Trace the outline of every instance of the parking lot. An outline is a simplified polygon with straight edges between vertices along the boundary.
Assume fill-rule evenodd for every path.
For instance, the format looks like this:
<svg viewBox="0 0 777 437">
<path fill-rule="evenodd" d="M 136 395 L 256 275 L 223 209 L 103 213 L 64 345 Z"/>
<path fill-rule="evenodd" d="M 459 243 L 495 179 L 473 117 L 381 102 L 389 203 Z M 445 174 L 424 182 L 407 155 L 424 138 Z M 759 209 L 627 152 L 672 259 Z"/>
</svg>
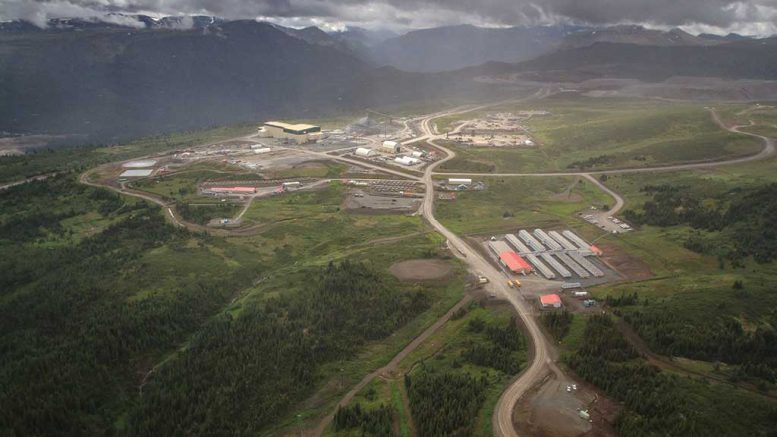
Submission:
<svg viewBox="0 0 777 437">
<path fill-rule="evenodd" d="M 591 206 L 591 209 L 583 211 L 578 214 L 582 219 L 593 225 L 610 233 L 624 233 L 634 230 L 629 224 L 618 218 L 608 215 L 607 211 L 602 211 Z"/>
</svg>

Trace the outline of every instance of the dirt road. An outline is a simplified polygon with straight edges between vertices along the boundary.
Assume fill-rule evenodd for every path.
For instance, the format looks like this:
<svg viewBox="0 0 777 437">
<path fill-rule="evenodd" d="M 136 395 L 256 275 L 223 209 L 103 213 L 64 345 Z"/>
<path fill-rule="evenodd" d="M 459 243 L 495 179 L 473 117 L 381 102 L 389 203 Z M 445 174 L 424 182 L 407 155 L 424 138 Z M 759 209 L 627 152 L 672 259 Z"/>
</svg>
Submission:
<svg viewBox="0 0 777 437">
<path fill-rule="evenodd" d="M 35 181 L 45 180 L 49 177 L 56 175 L 58 173 L 49 173 L 51 174 L 46 174 L 35 176 L 28 178 L 12 182 L 10 182 L 0 185 L 0 191 L 2 191 L 12 187 L 16 186 Z"/>
<path fill-rule="evenodd" d="M 321 436 L 332 421 L 338 407 L 347 405 L 356 395 L 360 391 L 375 378 L 384 374 L 390 374 L 395 372 L 400 362 L 442 327 L 452 316 L 458 310 L 471 301 L 471 296 L 466 295 L 462 299 L 440 318 L 415 338 L 396 355 L 392 359 L 389 363 L 367 375 L 356 385 L 344 395 L 338 403 L 334 411 L 327 415 L 320 421 L 318 425 L 310 434 L 316 436 Z"/>
<path fill-rule="evenodd" d="M 447 239 L 453 253 L 469 266 L 470 270 L 478 272 L 491 280 L 487 288 L 513 306 L 524 324 L 526 333 L 531 337 L 533 347 L 532 362 L 504 392 L 498 402 L 493 417 L 493 432 L 499 436 L 517 436 L 512 419 L 515 406 L 518 400 L 551 370 L 560 379 L 563 375 L 553 360 L 554 349 L 543 334 L 536 319 L 531 315 L 531 307 L 515 291 L 506 285 L 505 276 L 468 244 L 441 224 L 434 216 L 434 196 L 433 175 L 522 177 L 577 176 L 584 177 L 615 199 L 615 204 L 608 213 L 615 214 L 624 206 L 624 199 L 592 175 L 605 174 L 620 174 L 671 171 L 714 167 L 748 162 L 768 158 L 775 154 L 774 140 L 757 134 L 739 131 L 739 126 L 729 127 L 723 125 L 713 109 L 710 114 L 720 126 L 730 131 L 763 139 L 765 146 L 759 153 L 745 157 L 721 161 L 669 165 L 652 167 L 583 172 L 511 173 L 462 173 L 434 172 L 435 168 L 455 157 L 456 153 L 434 142 L 445 137 L 433 130 L 432 121 L 442 116 L 462 114 L 505 103 L 497 103 L 470 107 L 433 114 L 420 119 L 421 136 L 407 142 L 427 141 L 447 155 L 444 158 L 429 165 L 421 177 L 416 175 L 353 159 L 312 151 L 302 151 L 308 154 L 369 168 L 409 179 L 423 182 L 425 186 L 425 197 L 419 212 L 433 228 Z M 422 343 L 450 318 L 453 312 L 469 301 L 466 297 L 409 344 L 385 366 L 368 375 L 342 398 L 337 405 L 345 405 L 370 381 L 379 374 L 394 370 L 400 361 Z M 148 200 L 165 208 L 172 222 L 179 226 L 190 226 L 176 217 L 172 209 L 164 201 L 142 193 L 132 192 L 90 182 L 85 172 L 81 177 L 81 182 L 88 185 L 99 186 Z M 323 419 L 315 430 L 315 435 L 321 435 L 333 418 L 333 412 Z M 550 90 L 542 89 L 530 97 L 510 101 L 517 102 L 524 100 L 544 98 L 550 94 Z"/>
<path fill-rule="evenodd" d="M 430 139 L 430 143 L 445 153 L 446 157 L 428 166 L 422 180 L 426 185 L 426 194 L 422 208 L 422 214 L 432 227 L 448 239 L 448 243 L 471 270 L 476 271 L 489 278 L 488 288 L 499 297 L 509 302 L 515 309 L 524 324 L 526 333 L 531 337 L 533 346 L 533 359 L 531 363 L 513 383 L 503 393 L 495 409 L 492 426 L 494 433 L 499 436 L 517 436 L 512 420 L 512 413 L 515 405 L 521 396 L 546 374 L 549 368 L 559 375 L 561 373 L 551 358 L 549 345 L 536 320 L 531 314 L 531 308 L 515 291 L 507 286 L 504 275 L 494 267 L 475 250 L 456 235 L 441 224 L 434 216 L 434 189 L 432 177 L 436 167 L 456 157 L 454 152 L 434 142 L 438 138 L 443 136 L 434 133 L 431 125 L 432 117 L 422 121 L 422 128 Z M 548 90 L 542 90 L 527 99 L 542 98 L 548 94 Z M 460 113 L 478 110 L 488 106 L 471 108 Z"/>
</svg>

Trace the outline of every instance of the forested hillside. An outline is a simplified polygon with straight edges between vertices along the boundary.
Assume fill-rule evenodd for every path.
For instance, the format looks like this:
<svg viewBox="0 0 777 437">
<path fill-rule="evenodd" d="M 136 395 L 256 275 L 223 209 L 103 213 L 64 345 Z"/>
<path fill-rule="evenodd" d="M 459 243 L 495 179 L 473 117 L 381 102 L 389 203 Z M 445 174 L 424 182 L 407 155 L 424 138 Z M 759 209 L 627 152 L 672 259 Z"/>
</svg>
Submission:
<svg viewBox="0 0 777 437">
<path fill-rule="evenodd" d="M 200 435 L 224 434 L 235 435 L 253 435 L 263 427 L 271 424 L 294 403 L 310 392 L 319 377 L 317 369 L 328 361 L 346 357 L 366 341 L 383 338 L 427 308 L 426 295 L 417 292 L 397 293 L 381 275 L 362 264 L 345 262 L 340 264 L 332 264 L 318 272 L 308 287 L 295 294 L 269 300 L 255 306 L 244 308 L 238 316 L 224 315 L 211 322 L 179 358 L 163 366 L 145 387 L 139 410 L 131 418 L 133 433 L 144 436 L 150 433 Z"/>
<path fill-rule="evenodd" d="M 332 377 L 326 363 L 350 363 L 368 342 L 373 347 L 385 339 L 384 354 L 403 344 L 427 323 L 419 314 L 431 317 L 448 309 L 443 299 L 458 299 L 459 284 L 404 284 L 370 264 L 349 261 L 348 240 L 340 237 L 341 227 L 353 235 L 363 232 L 379 235 L 392 227 L 421 225 L 404 217 L 385 219 L 364 229 L 334 209 L 324 214 L 273 228 L 267 234 L 231 240 L 193 233 L 168 225 L 158 207 L 77 183 L 75 174 L 65 173 L 43 180 L 20 185 L 0 192 L 0 389 L 0 435 L 43 435 L 55 429 L 65 435 L 254 434 L 266 431 Z M 427 239 L 417 239 L 397 250 L 354 251 L 361 258 L 372 260 L 375 252 L 384 263 L 396 258 L 434 255 L 436 245 Z M 297 235 L 300 229 L 320 229 L 326 217 L 330 228 L 327 234 L 308 232 L 305 241 L 283 239 L 287 232 Z M 352 368 L 354 377 L 360 378 L 383 358 L 359 354 L 372 360 Z M 317 256 L 328 256 L 338 251 L 338 262 L 319 264 Z M 411 320 L 414 324 L 407 332 L 400 330 Z M 251 299 L 234 303 L 245 294 Z"/>
<path fill-rule="evenodd" d="M 669 435 L 698 436 L 717 435 L 736 436 L 771 435 L 777 416 L 777 407 L 763 398 L 722 385 L 705 383 L 680 377 L 660 370 L 645 363 L 621 335 L 610 316 L 594 315 L 589 318 L 579 348 L 565 359 L 567 363 L 579 376 L 603 390 L 611 397 L 623 403 L 624 409 L 616 420 L 616 429 L 623 437 L 638 436 Z"/>
<path fill-rule="evenodd" d="M 680 225 L 688 225 L 697 230 L 704 231 L 690 237 L 685 241 L 685 247 L 694 251 L 728 259 L 736 262 L 744 258 L 751 257 L 762 264 L 777 258 L 777 184 L 772 184 L 746 189 L 738 188 L 728 192 L 718 193 L 706 196 L 685 186 L 666 185 L 644 186 L 641 191 L 652 196 L 652 199 L 644 203 L 639 210 L 624 210 L 624 217 L 635 224 L 645 224 L 664 227 Z"/>
<path fill-rule="evenodd" d="M 230 266 L 211 255 L 204 238 L 166 225 L 159 210 L 144 203 L 126 204 L 114 194 L 74 184 L 71 175 L 14 187 L 1 196 L 0 255 L 0 333 L 0 421 L 6 429 L 22 435 L 46 434 L 55 429 L 64 434 L 103 434 L 112 427 L 148 366 L 148 359 L 177 345 L 256 274 L 250 267 Z M 147 254 L 163 248 L 201 264 L 199 272 L 188 275 L 162 275 Z M 74 234 L 61 228 L 61 222 L 85 221 L 82 226 L 101 227 L 94 235 Z"/>
</svg>

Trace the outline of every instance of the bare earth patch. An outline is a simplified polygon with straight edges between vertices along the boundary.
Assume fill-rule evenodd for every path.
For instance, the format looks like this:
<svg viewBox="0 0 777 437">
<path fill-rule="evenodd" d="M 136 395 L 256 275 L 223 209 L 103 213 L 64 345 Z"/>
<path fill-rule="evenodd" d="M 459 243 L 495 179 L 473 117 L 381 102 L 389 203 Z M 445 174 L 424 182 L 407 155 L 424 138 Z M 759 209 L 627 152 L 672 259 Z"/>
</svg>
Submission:
<svg viewBox="0 0 777 437">
<path fill-rule="evenodd" d="M 608 266 L 610 266 L 630 280 L 644 280 L 653 277 L 653 273 L 648 265 L 643 261 L 635 257 L 628 254 L 616 245 L 605 243 L 600 243 L 599 246 L 602 250 L 604 254 L 601 258 Z"/>
<path fill-rule="evenodd" d="M 452 267 L 448 262 L 438 259 L 423 259 L 419 260 L 411 260 L 399 262 L 392 265 L 388 270 L 401 281 L 425 281 L 444 280 L 450 278 L 453 271 Z"/>
<path fill-rule="evenodd" d="M 617 436 L 611 425 L 620 409 L 618 405 L 605 397 L 594 387 L 582 382 L 576 382 L 578 391 L 566 392 L 566 387 L 576 381 L 572 380 L 559 381 L 552 373 L 541 383 L 536 386 L 519 401 L 514 412 L 513 420 L 519 435 L 535 437 L 567 437 L 571 436 L 612 437 Z M 591 422 L 585 420 L 578 416 L 581 409 L 589 411 Z"/>
</svg>

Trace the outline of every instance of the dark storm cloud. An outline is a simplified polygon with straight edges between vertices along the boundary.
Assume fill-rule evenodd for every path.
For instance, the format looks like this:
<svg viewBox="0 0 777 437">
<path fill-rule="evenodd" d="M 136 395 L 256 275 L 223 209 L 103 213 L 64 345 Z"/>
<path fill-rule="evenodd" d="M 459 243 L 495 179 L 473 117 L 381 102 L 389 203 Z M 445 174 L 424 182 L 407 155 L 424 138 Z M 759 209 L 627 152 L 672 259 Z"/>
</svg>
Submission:
<svg viewBox="0 0 777 437">
<path fill-rule="evenodd" d="M 213 15 L 228 18 L 263 18 L 318 23 L 346 23 L 406 27 L 422 27 L 446 24 L 469 23 L 485 25 L 523 25 L 568 22 L 596 24 L 641 23 L 656 26 L 687 26 L 703 28 L 738 29 L 774 27 L 777 16 L 777 0 L 753 0 L 743 1 L 721 0 L 0 0 L 0 18 L 7 19 L 23 18 L 40 24 L 50 17 L 78 16 L 83 17 L 104 17 L 106 13 L 141 13 L 157 15 Z"/>
</svg>

